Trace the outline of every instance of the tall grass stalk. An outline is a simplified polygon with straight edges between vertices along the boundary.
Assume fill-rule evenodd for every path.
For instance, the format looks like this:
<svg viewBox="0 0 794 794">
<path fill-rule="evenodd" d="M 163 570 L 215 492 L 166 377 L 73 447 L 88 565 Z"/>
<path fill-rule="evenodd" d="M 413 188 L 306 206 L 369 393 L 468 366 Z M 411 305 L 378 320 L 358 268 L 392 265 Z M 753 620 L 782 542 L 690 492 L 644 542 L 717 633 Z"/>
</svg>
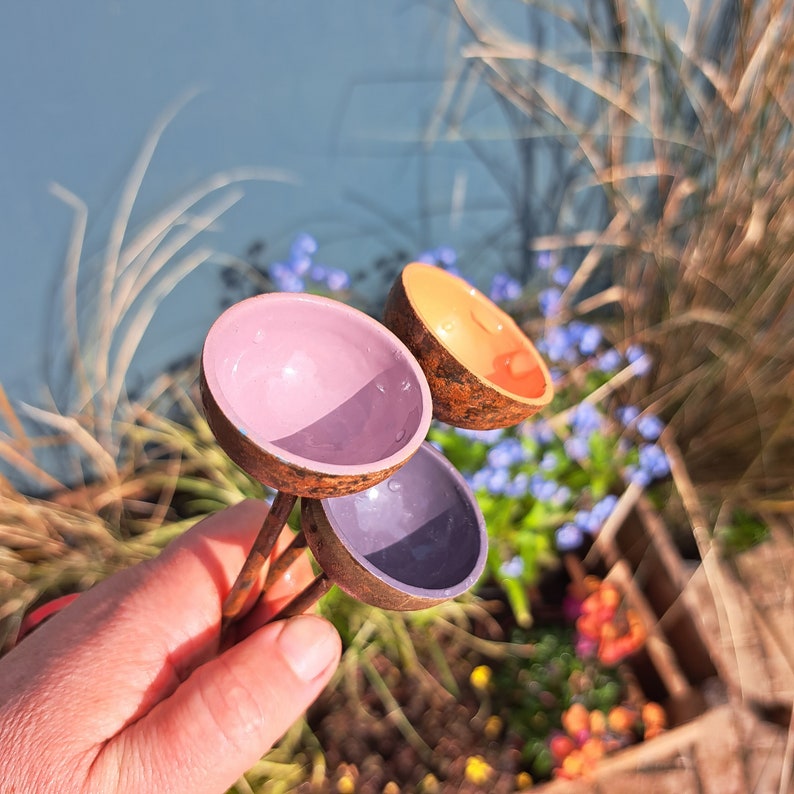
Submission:
<svg viewBox="0 0 794 794">
<path fill-rule="evenodd" d="M 101 257 L 94 260 L 83 253 L 89 211 L 83 202 L 62 186 L 54 185 L 52 191 L 73 210 L 74 220 L 64 264 L 61 298 L 63 327 L 54 333 L 66 339 L 65 357 L 53 354 L 50 407 L 27 407 L 27 413 L 42 424 L 63 433 L 75 443 L 79 463 L 68 476 L 87 480 L 109 478 L 126 442 L 121 428 L 129 427 L 148 398 L 145 393 L 131 400 L 127 391 L 130 368 L 144 336 L 160 304 L 191 272 L 208 262 L 229 262 L 200 240 L 245 195 L 241 184 L 250 180 L 294 182 L 292 175 L 276 168 L 239 168 L 212 174 L 137 228 L 131 228 L 131 217 L 146 174 L 163 133 L 184 102 L 179 102 L 167 110 L 150 131 L 123 187 Z"/>
<path fill-rule="evenodd" d="M 560 213 L 559 229 L 528 239 L 530 249 L 574 258 L 578 268 L 563 297 L 572 317 L 598 310 L 620 344 L 642 343 L 653 351 L 656 365 L 649 378 L 631 385 L 634 397 L 669 419 L 694 481 L 718 500 L 726 496 L 760 510 L 767 504 L 794 511 L 794 251 L 794 151 L 791 145 L 794 120 L 794 7 L 784 0 L 745 0 L 690 4 L 684 30 L 663 21 L 656 5 L 626 0 L 606 0 L 588 5 L 588 17 L 578 3 L 527 2 L 538 23 L 526 40 L 499 22 L 493 8 L 473 0 L 454 0 L 470 38 L 461 55 L 492 93 L 524 115 L 538 137 L 554 137 L 578 168 L 576 179 L 565 180 L 567 206 L 575 207 L 583 194 L 597 197 L 606 209 L 604 223 L 593 226 L 572 223 L 573 212 Z M 552 17 L 557 35 L 548 42 L 537 31 Z"/>
<path fill-rule="evenodd" d="M 22 613 L 39 600 L 86 588 L 115 570 L 152 555 L 199 517 L 248 496 L 263 497 L 263 486 L 251 481 L 222 454 L 196 404 L 195 367 L 183 373 L 159 375 L 139 394 L 128 393 L 130 365 L 161 302 L 189 273 L 206 262 L 225 261 L 201 240 L 243 196 L 242 184 L 247 180 L 292 181 L 291 176 L 275 168 L 241 168 L 212 174 L 134 230 L 130 221 L 145 176 L 162 135 L 183 102 L 166 111 L 149 134 L 123 188 L 101 258 L 89 257 L 84 252 L 89 213 L 85 204 L 65 188 L 55 185 L 52 192 L 73 210 L 73 223 L 63 266 L 55 335 L 61 346 L 50 351 L 49 379 L 44 404 L 15 406 L 0 385 L 0 460 L 16 475 L 13 482 L 0 475 L 0 590 L 5 595 L 0 618 L 0 649 L 13 641 Z"/>
</svg>

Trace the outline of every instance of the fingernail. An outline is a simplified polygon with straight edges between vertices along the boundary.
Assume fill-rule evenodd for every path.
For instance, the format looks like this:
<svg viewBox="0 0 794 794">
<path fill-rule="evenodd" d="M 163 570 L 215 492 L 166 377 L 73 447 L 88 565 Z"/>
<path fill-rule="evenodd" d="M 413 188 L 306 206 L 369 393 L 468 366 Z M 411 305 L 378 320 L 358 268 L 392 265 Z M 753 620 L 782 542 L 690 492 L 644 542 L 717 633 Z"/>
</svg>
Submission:
<svg viewBox="0 0 794 794">
<path fill-rule="evenodd" d="M 277 643 L 285 660 L 296 676 L 306 682 L 314 680 L 338 659 L 340 642 L 336 630 L 326 620 L 313 616 L 297 616 L 287 620 L 278 637 Z"/>
</svg>

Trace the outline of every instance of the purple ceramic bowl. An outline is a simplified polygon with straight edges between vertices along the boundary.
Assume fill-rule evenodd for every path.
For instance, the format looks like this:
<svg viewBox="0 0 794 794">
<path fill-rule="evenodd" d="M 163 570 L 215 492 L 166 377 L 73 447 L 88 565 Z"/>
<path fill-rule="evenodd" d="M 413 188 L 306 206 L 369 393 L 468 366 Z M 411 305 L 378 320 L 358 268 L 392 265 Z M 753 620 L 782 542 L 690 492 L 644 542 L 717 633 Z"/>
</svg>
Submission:
<svg viewBox="0 0 794 794">
<path fill-rule="evenodd" d="M 308 545 L 329 579 L 355 598 L 381 608 L 401 610 L 421 609 L 460 595 L 474 585 L 484 569 L 487 551 L 487 537 L 484 519 L 474 496 L 462 476 L 448 460 L 430 444 L 424 443 L 409 461 L 386 480 L 358 494 L 320 500 L 302 500 L 302 522 Z"/>
<path fill-rule="evenodd" d="M 261 482 L 288 493 L 314 498 L 360 491 L 387 477 L 415 453 L 427 433 L 433 409 L 428 384 L 415 358 L 395 335 L 371 317 L 342 303 L 327 298 L 295 293 L 273 293 L 247 299 L 226 310 L 210 328 L 202 353 L 200 386 L 207 419 L 219 443 L 236 463 Z"/>
</svg>

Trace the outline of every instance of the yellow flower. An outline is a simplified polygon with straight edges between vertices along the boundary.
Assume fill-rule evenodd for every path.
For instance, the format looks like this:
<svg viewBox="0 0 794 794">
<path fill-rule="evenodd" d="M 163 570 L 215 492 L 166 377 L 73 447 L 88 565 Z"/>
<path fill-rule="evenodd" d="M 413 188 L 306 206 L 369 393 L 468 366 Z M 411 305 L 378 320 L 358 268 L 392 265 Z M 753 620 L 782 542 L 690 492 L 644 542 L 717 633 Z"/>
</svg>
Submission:
<svg viewBox="0 0 794 794">
<path fill-rule="evenodd" d="M 484 733 L 487 739 L 494 740 L 501 734 L 503 726 L 503 721 L 498 715 L 493 715 L 488 717 L 484 726 Z"/>
<path fill-rule="evenodd" d="M 481 786 L 488 782 L 493 772 L 493 768 L 488 763 L 481 755 L 467 757 L 465 768 L 465 776 L 468 781 L 476 785 Z"/>
<path fill-rule="evenodd" d="M 349 773 L 345 773 L 337 782 L 336 786 L 338 794 L 354 794 L 356 788 L 354 779 Z"/>
<path fill-rule="evenodd" d="M 470 684 L 476 689 L 484 691 L 487 690 L 490 684 L 492 676 L 492 669 L 486 665 L 479 665 L 473 669 L 470 675 Z"/>
<path fill-rule="evenodd" d="M 516 777 L 516 787 L 519 791 L 530 788 L 532 787 L 534 782 L 530 774 L 526 772 L 520 772 Z"/>
<path fill-rule="evenodd" d="M 419 783 L 419 791 L 423 794 L 438 794 L 440 787 L 438 779 L 431 773 L 427 773 Z"/>
</svg>

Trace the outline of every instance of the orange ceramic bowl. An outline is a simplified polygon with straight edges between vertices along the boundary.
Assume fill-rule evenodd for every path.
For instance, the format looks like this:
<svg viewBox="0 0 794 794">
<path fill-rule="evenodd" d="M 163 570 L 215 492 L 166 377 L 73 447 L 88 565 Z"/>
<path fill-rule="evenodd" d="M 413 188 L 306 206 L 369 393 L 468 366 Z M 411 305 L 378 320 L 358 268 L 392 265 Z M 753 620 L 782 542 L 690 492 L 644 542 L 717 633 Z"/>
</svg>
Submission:
<svg viewBox="0 0 794 794">
<path fill-rule="evenodd" d="M 553 398 L 553 385 L 547 366 L 534 346 L 511 317 L 485 296 L 462 279 L 432 265 L 411 263 L 404 268 L 392 287 L 387 300 L 384 317 L 384 324 L 401 339 L 416 357 L 430 385 L 434 415 L 440 420 L 456 426 L 473 429 L 489 429 L 514 425 L 548 405 Z"/>
</svg>

